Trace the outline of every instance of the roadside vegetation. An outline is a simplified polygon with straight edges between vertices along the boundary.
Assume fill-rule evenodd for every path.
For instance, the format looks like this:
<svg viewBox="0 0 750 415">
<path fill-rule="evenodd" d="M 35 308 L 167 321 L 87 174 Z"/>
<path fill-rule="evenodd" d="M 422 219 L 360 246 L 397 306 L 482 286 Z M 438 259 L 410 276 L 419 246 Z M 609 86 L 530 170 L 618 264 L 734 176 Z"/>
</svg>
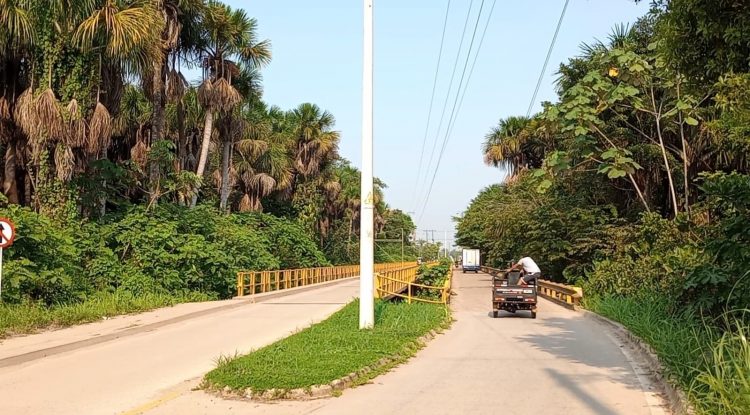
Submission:
<svg viewBox="0 0 750 415">
<path fill-rule="evenodd" d="M 442 288 L 452 272 L 452 259 L 442 258 L 438 264 L 430 267 L 422 265 L 418 272 L 416 283 L 428 286 L 439 288 L 440 289 L 427 289 L 420 287 L 415 288 L 413 294 L 416 297 L 437 301 L 441 300 Z"/>
<path fill-rule="evenodd" d="M 154 306 L 190 299 L 219 299 L 231 296 L 236 270 L 259 270 L 357 263 L 359 252 L 359 171 L 337 153 L 340 139 L 333 114 L 311 102 L 285 110 L 263 100 L 263 73 L 272 58 L 272 43 L 258 36 L 259 22 L 245 12 L 216 0 L 124 0 L 48 1 L 19 0 L 0 4 L 0 191 L 0 213 L 18 225 L 16 243 L 5 251 L 0 314 L 4 334 L 90 319 L 42 317 L 80 306 L 104 317 L 116 309 L 125 312 L 134 308 L 100 305 L 99 298 L 136 298 Z M 409 237 L 416 229 L 410 217 L 384 203 L 384 182 L 375 182 L 375 226 L 379 240 L 375 253 L 378 263 L 402 260 L 411 261 L 422 251 L 429 260 L 439 249 L 435 243 L 417 248 Z M 11 314 L 28 316 L 36 322 L 21 323 Z"/>
<path fill-rule="evenodd" d="M 505 117 L 487 134 L 483 154 L 486 163 L 499 167 L 508 174 L 504 182 L 484 189 L 457 220 L 459 245 L 480 248 L 489 265 L 500 267 L 523 256 L 532 256 L 551 279 L 583 286 L 588 308 L 621 322 L 652 345 L 701 413 L 747 414 L 750 376 L 747 341 L 750 336 L 750 231 L 750 183 L 748 126 L 750 122 L 750 34 L 750 10 L 734 3 L 703 0 L 654 1 L 652 11 L 631 27 L 618 26 L 607 40 L 582 45 L 581 54 L 560 65 L 557 83 L 558 101 L 543 103 L 543 110 L 531 118 Z"/>
<path fill-rule="evenodd" d="M 255 394 L 271 389 L 283 389 L 308 388 L 318 385 L 325 385 L 366 368 L 375 368 L 356 379 L 355 383 L 361 384 L 411 357 L 421 346 L 419 339 L 431 331 L 445 328 L 450 322 L 449 310 L 445 306 L 430 304 L 408 304 L 401 302 L 376 302 L 375 311 L 376 320 L 374 330 L 358 330 L 358 301 L 354 301 L 324 321 L 270 345 L 236 358 L 221 359 L 218 367 L 205 376 L 204 385 L 209 388 L 220 390 L 227 386 L 236 391 L 243 392 L 250 387 Z M 391 362 L 384 366 L 378 366 L 378 362 L 386 357 Z"/>
<path fill-rule="evenodd" d="M 136 296 L 128 292 L 97 292 L 81 302 L 71 303 L 49 306 L 38 303 L 10 304 L 0 304 L 0 339 L 8 336 L 32 333 L 41 329 L 66 327 L 72 325 L 97 321 L 103 318 L 126 314 L 149 311 L 157 308 L 171 306 L 180 303 L 202 301 L 212 298 L 202 293 L 170 294 L 147 293 Z"/>
</svg>

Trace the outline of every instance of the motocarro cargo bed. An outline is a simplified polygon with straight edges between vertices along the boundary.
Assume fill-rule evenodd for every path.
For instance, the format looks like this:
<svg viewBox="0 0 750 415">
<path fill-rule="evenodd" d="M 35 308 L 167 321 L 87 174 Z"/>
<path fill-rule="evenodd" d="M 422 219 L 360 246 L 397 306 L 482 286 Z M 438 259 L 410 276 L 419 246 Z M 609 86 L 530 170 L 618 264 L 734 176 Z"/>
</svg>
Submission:
<svg viewBox="0 0 750 415">
<path fill-rule="evenodd" d="M 493 278 L 492 296 L 493 312 L 493 317 L 498 318 L 500 310 L 514 313 L 520 310 L 527 310 L 531 312 L 531 317 L 536 319 L 537 299 L 537 288 L 535 284 L 527 285 L 519 285 L 518 281 L 520 277 L 520 272 L 508 272 Z"/>
</svg>

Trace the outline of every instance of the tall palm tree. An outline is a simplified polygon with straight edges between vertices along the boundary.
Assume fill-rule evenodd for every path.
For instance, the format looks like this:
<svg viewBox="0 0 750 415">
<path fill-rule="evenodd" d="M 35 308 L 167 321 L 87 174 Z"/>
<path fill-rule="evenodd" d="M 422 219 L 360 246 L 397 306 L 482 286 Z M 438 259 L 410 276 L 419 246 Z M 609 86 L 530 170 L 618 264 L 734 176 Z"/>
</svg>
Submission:
<svg viewBox="0 0 750 415">
<path fill-rule="evenodd" d="M 199 57 L 202 63 L 204 75 L 204 81 L 199 90 L 200 101 L 206 110 L 204 128 L 200 157 L 196 171 L 197 175 L 202 177 L 205 171 L 209 147 L 212 135 L 215 112 L 226 114 L 233 110 L 243 98 L 233 85 L 233 76 L 240 73 L 238 64 L 250 69 L 264 67 L 271 59 L 270 44 L 267 40 L 259 41 L 257 34 L 257 20 L 247 16 L 244 10 L 234 10 L 230 7 L 217 1 L 208 1 L 202 23 L 202 44 L 197 46 Z"/>
<path fill-rule="evenodd" d="M 321 110 L 316 104 L 304 103 L 290 113 L 290 117 L 293 127 L 293 134 L 296 141 L 296 147 L 294 151 L 295 171 L 304 178 L 312 176 L 320 172 L 325 165 L 337 157 L 338 143 L 341 134 L 333 129 L 336 120 L 330 112 Z"/>
<path fill-rule="evenodd" d="M 491 131 L 486 135 L 482 150 L 484 155 L 484 159 L 486 164 L 505 169 L 508 175 L 512 177 L 516 175 L 522 170 L 528 167 L 528 161 L 526 145 L 529 137 L 523 133 L 525 128 L 529 125 L 530 120 L 525 117 L 512 116 L 500 120 L 497 126 L 493 127 Z"/>
<path fill-rule="evenodd" d="M 261 199 L 276 191 L 285 192 L 291 186 L 292 174 L 292 166 L 289 154 L 289 141 L 288 134 L 280 124 L 283 123 L 283 113 L 275 107 L 268 109 L 262 102 L 257 101 L 243 112 L 246 129 L 244 137 L 235 143 L 238 156 L 235 161 L 234 168 L 238 177 L 238 183 L 240 190 L 243 195 L 239 207 L 241 211 L 258 211 L 263 209 Z"/>
<path fill-rule="evenodd" d="M 265 123 L 261 122 L 261 125 L 252 125 L 251 120 L 241 117 L 241 111 L 234 111 L 225 117 L 219 130 L 222 141 L 222 149 L 220 199 L 220 210 L 226 210 L 230 191 L 230 167 L 234 142 L 244 135 L 249 134 L 252 139 L 262 139 L 262 133 L 265 129 Z M 262 92 L 261 76 L 258 70 L 241 67 L 233 67 L 239 71 L 232 76 L 237 91 L 249 102 L 247 106 L 260 101 Z M 266 179 L 265 184 L 270 183 Z M 271 189 L 276 185 L 274 183 Z"/>
</svg>

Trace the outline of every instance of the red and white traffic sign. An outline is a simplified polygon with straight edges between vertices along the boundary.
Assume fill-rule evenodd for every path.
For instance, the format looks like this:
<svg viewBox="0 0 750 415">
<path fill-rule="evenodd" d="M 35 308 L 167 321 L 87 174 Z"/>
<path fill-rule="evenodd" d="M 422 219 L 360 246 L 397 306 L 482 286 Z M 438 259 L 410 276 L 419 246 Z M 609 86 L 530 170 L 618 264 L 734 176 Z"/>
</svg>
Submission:
<svg viewBox="0 0 750 415">
<path fill-rule="evenodd" d="M 0 249 L 9 247 L 12 244 L 15 237 L 15 227 L 12 221 L 6 218 L 0 218 Z"/>
</svg>

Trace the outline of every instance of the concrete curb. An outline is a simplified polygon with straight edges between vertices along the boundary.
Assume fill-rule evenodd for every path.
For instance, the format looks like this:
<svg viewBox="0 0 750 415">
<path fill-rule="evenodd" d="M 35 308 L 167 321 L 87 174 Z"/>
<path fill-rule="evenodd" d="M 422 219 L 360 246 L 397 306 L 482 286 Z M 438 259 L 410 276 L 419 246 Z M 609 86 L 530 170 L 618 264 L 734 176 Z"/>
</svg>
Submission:
<svg viewBox="0 0 750 415">
<path fill-rule="evenodd" d="M 253 391 L 250 387 L 243 391 L 234 390 L 227 386 L 222 389 L 217 389 L 210 386 L 205 387 L 206 392 L 225 399 L 259 402 L 285 401 L 303 401 L 327 398 L 338 396 L 343 390 L 361 385 L 371 379 L 371 373 L 394 367 L 409 360 L 413 356 L 405 356 L 396 354 L 381 359 L 376 363 L 349 374 L 324 385 L 316 385 L 304 388 L 288 389 L 271 389 L 263 391 Z M 436 330 L 432 330 L 423 336 L 405 346 L 404 351 L 414 348 L 416 352 L 423 348 L 439 334 L 448 329 L 454 319 L 448 318 L 446 326 Z"/>
<path fill-rule="evenodd" d="M 650 370 L 649 375 L 656 381 L 656 385 L 663 394 L 666 399 L 669 409 L 673 414 L 680 415 L 693 415 L 696 413 L 694 409 L 690 404 L 684 392 L 673 385 L 670 381 L 664 374 L 664 368 L 658 356 L 648 344 L 631 332 L 623 325 L 598 314 L 581 308 L 576 311 L 581 312 L 585 317 L 590 318 L 610 327 L 616 333 L 618 337 L 627 342 L 630 347 L 634 350 L 648 363 Z"/>
<path fill-rule="evenodd" d="M 230 300 L 223 300 L 228 303 L 207 309 L 193 312 L 164 320 L 120 331 L 50 347 L 0 359 L 0 368 L 12 366 L 54 355 L 134 335 L 195 318 L 244 306 L 248 303 L 259 303 L 278 298 L 340 283 L 359 278 L 360 277 L 350 277 L 337 280 L 265 293 L 234 298 Z"/>
</svg>

